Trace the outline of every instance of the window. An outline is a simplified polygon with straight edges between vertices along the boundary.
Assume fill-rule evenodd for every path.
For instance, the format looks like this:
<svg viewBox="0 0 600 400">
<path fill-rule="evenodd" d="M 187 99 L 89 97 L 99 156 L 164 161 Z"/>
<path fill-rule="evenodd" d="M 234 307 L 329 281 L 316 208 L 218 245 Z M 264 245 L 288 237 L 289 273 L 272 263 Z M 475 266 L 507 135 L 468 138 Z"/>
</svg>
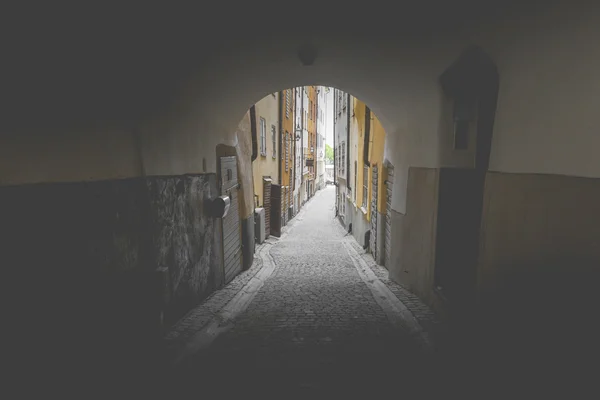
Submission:
<svg viewBox="0 0 600 400">
<path fill-rule="evenodd" d="M 291 90 L 286 90 L 286 117 L 288 120 L 290 116 L 291 102 Z"/>
<path fill-rule="evenodd" d="M 272 125 L 271 129 L 272 135 L 272 158 L 276 158 L 277 154 L 277 150 L 276 135 L 277 130 L 275 125 Z"/>
<path fill-rule="evenodd" d="M 354 164 L 354 186 L 352 187 L 356 188 L 357 186 L 357 161 L 355 161 Z M 354 199 L 355 203 L 357 201 L 356 197 L 356 193 L 357 191 L 355 189 L 354 195 Z"/>
<path fill-rule="evenodd" d="M 334 168 L 338 168 L 339 162 L 338 164 L 339 153 L 337 147 L 334 147 L 333 152 L 335 153 L 333 154 L 334 160 Z"/>
<path fill-rule="evenodd" d="M 266 145 L 266 121 L 265 119 L 261 117 L 260 120 L 260 153 L 262 156 L 266 156 L 267 152 Z"/>
<path fill-rule="evenodd" d="M 346 153 L 346 147 L 345 142 L 342 142 L 341 157 L 341 173 L 344 174 L 345 172 Z"/>
<path fill-rule="evenodd" d="M 368 196 L 368 184 L 369 172 L 369 168 L 366 164 L 364 167 L 363 178 L 363 200 L 362 204 L 365 209 L 368 209 L 368 204 L 367 200 Z"/>
<path fill-rule="evenodd" d="M 285 137 L 285 170 L 288 171 L 289 167 L 289 153 L 290 139 L 291 139 L 289 134 L 286 130 Z"/>
</svg>

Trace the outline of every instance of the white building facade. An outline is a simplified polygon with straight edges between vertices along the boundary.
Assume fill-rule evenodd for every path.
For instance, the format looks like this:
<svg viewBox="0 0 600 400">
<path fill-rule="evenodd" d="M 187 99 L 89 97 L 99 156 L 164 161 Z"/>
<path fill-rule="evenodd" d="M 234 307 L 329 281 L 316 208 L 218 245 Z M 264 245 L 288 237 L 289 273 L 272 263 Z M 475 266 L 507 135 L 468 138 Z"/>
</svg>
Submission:
<svg viewBox="0 0 600 400">
<path fill-rule="evenodd" d="M 322 87 L 318 87 L 317 97 L 316 134 L 316 158 L 315 185 L 316 190 L 319 190 L 325 187 L 325 142 L 327 126 L 326 122 L 327 120 L 328 98 L 327 94 L 330 90 L 330 88 L 320 86 Z"/>
<path fill-rule="evenodd" d="M 349 162 L 348 158 L 349 132 L 349 117 L 348 94 L 338 89 L 334 89 L 334 154 L 336 193 L 336 212 L 342 224 L 348 229 L 349 222 L 346 218 L 347 199 L 351 194 L 351 188 L 348 181 L 348 168 Z"/>
<path fill-rule="evenodd" d="M 294 184 L 294 215 L 300 210 L 303 200 L 304 193 L 302 184 L 303 180 L 303 144 L 305 127 L 304 129 L 304 105 L 303 101 L 304 91 L 304 87 L 298 87 L 294 89 L 295 97 L 295 126 L 294 139 L 298 135 L 300 135 L 300 140 L 295 141 L 295 152 L 294 175 L 295 179 Z"/>
</svg>

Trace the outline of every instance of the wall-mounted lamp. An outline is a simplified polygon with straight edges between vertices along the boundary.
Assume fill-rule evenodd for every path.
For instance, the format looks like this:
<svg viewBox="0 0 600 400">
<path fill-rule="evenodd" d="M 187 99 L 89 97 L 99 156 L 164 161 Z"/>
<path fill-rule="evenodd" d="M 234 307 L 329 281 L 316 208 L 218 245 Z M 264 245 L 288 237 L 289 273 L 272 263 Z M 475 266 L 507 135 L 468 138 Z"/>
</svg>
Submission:
<svg viewBox="0 0 600 400">
<path fill-rule="evenodd" d="M 299 133 L 296 132 L 301 132 L 301 130 L 297 124 L 297 127 L 294 133 L 296 133 L 294 139 L 288 138 L 283 139 L 288 142 L 297 141 L 301 140 L 301 137 Z"/>
<path fill-rule="evenodd" d="M 286 141 L 290 142 L 295 141 L 299 141 L 301 138 L 302 137 L 298 134 L 297 133 L 295 137 L 292 141 L 291 137 L 290 139 L 283 139 Z"/>
</svg>

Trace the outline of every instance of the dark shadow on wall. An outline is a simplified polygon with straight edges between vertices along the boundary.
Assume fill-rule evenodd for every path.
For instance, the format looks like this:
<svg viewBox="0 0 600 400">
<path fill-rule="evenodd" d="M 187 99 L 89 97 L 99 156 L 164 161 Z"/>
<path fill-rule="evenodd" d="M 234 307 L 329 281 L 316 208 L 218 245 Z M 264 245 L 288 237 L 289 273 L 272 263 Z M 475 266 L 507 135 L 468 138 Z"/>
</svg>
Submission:
<svg viewBox="0 0 600 400">
<path fill-rule="evenodd" d="M 443 72 L 439 80 L 445 95 L 452 103 L 453 108 L 450 132 L 454 135 L 453 154 L 459 156 L 463 150 L 474 150 L 474 162 L 467 168 L 441 168 L 438 179 L 434 282 L 437 293 L 445 300 L 448 311 L 453 314 L 468 313 L 476 299 L 477 265 L 483 209 L 484 186 L 490 158 L 493 130 L 500 77 L 494 61 L 479 46 L 471 46 L 462 52 L 455 62 Z M 474 130 L 475 144 L 468 144 L 469 130 Z"/>
<path fill-rule="evenodd" d="M 506 265 L 504 270 L 512 272 L 498 276 L 494 286 L 483 294 L 477 310 L 469 320 L 463 320 L 452 325 L 440 358 L 443 372 L 442 377 L 456 385 L 468 379 L 473 389 L 496 390 L 500 393 L 526 390 L 556 396 L 558 389 L 566 389 L 570 394 L 598 392 L 594 366 L 600 354 L 598 339 L 600 330 L 597 318 L 597 283 L 600 278 L 597 260 L 572 258 Z"/>
<path fill-rule="evenodd" d="M 14 372 L 32 377 L 39 376 L 89 377 L 95 374 L 131 374 L 148 369 L 157 359 L 162 330 L 221 285 L 221 279 L 215 266 L 221 265 L 217 225 L 203 214 L 203 202 L 216 194 L 215 174 L 141 178 L 94 182 L 64 183 L 0 187 L 0 230 L 4 293 L 10 301 L 4 303 L 4 319 L 14 351 Z"/>
</svg>

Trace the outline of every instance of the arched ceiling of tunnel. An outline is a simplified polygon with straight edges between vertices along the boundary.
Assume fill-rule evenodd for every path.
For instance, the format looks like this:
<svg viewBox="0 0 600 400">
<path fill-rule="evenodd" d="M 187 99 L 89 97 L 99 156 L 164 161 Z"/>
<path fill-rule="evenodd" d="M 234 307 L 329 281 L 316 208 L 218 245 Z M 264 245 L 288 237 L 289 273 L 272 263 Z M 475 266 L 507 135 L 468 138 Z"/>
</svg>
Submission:
<svg viewBox="0 0 600 400">
<path fill-rule="evenodd" d="M 498 17 L 498 12 L 508 13 L 514 10 L 508 3 L 489 0 L 424 1 L 404 1 L 381 4 L 370 2 L 359 7 L 346 2 L 306 4 L 295 9 L 275 2 L 254 2 L 250 5 L 214 2 L 208 6 L 186 9 L 162 5 L 141 7 L 123 4 L 113 9 L 103 2 L 63 10 L 54 6 L 43 9 L 27 9 L 15 14 L 6 28 L 13 32 L 4 51 L 3 97 L 8 105 L 3 123 L 15 128 L 76 127 L 93 124 L 97 128 L 103 124 L 124 125 L 169 107 L 190 86 L 189 82 L 200 76 L 217 85 L 208 71 L 230 71 L 237 76 L 251 78 L 249 72 L 258 65 L 253 60 L 269 61 L 271 65 L 290 69 L 289 74 L 269 79 L 255 77 L 264 92 L 310 83 L 336 86 L 354 93 L 377 109 L 376 98 L 387 88 L 363 79 L 367 74 L 378 75 L 378 70 L 364 67 L 369 58 L 384 66 L 390 56 L 396 58 L 403 46 L 425 46 L 450 32 L 468 31 L 470 27 Z M 286 64 L 286 54 L 295 52 L 298 45 L 312 40 L 320 45 L 320 59 L 311 72 L 301 70 L 299 64 Z M 257 93 L 241 100 L 247 106 L 261 96 Z M 509 2 L 519 5 L 518 13 L 525 12 L 524 2 Z M 223 88 L 223 92 L 233 96 L 235 89 Z M 226 59 L 230 68 L 223 68 Z"/>
</svg>

